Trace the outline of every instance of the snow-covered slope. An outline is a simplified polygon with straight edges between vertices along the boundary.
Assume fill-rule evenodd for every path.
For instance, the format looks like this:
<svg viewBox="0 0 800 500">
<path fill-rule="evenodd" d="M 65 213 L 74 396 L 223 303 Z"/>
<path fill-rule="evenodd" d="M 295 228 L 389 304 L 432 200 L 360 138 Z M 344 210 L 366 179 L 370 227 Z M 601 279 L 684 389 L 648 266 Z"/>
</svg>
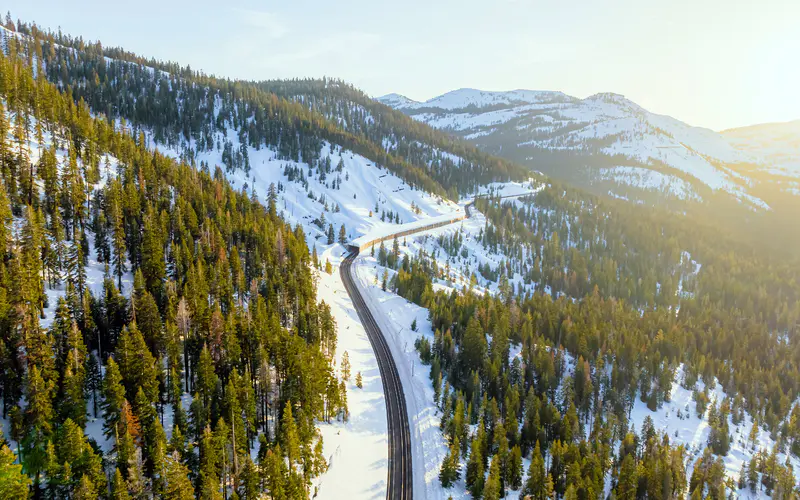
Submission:
<svg viewBox="0 0 800 500">
<path fill-rule="evenodd" d="M 266 204 L 270 185 L 274 184 L 277 190 L 276 210 L 289 222 L 301 225 L 306 233 L 310 250 L 316 246 L 320 256 L 328 247 L 326 233 L 329 224 L 333 224 L 337 242 L 340 228 L 344 224 L 348 241 L 372 231 L 390 231 L 397 225 L 436 216 L 458 213 L 460 209 L 456 203 L 412 187 L 395 175 L 365 157 L 326 143 L 322 151 L 320 165 L 312 166 L 305 162 L 281 160 L 275 151 L 268 148 L 247 147 L 251 167 L 249 173 L 239 168 L 226 173 L 226 177 L 236 187 L 255 191 L 257 199 Z M 217 165 L 222 165 L 222 150 L 216 149 L 198 153 L 196 157 L 197 164 L 206 163 L 212 171 Z M 161 151 L 178 157 L 179 151 L 166 149 Z M 228 128 L 228 138 L 235 138 L 237 131 Z M 330 171 L 323 172 L 325 165 L 330 165 Z M 394 218 L 390 220 L 390 212 Z"/>
<path fill-rule="evenodd" d="M 447 93 L 424 102 L 417 102 L 398 94 L 390 94 L 378 98 L 377 100 L 396 109 L 415 110 L 431 108 L 452 111 L 471 107 L 478 109 L 500 106 L 519 105 L 543 103 L 571 102 L 576 99 L 559 92 L 523 90 L 517 90 L 504 92 L 492 91 L 485 91 L 474 89 L 464 88 Z"/>
<path fill-rule="evenodd" d="M 460 89 L 420 103 L 394 94 L 377 99 L 420 121 L 468 140 L 488 152 L 507 157 L 549 174 L 591 185 L 610 182 L 620 186 L 633 186 L 671 198 L 700 200 L 706 198 L 713 192 L 729 194 L 753 209 L 769 209 L 769 203 L 753 195 L 753 189 L 761 180 L 751 173 L 775 168 L 785 170 L 796 169 L 800 176 L 800 121 L 784 125 L 779 133 L 758 127 L 718 133 L 709 129 L 689 125 L 669 116 L 652 113 L 619 94 L 603 93 L 580 99 L 557 92 L 517 90 L 506 92 L 488 92 L 471 89 Z M 658 175 L 642 175 L 642 170 L 655 171 Z M 608 170 L 625 167 L 609 174 Z"/>
<path fill-rule="evenodd" d="M 800 177 L 800 119 L 789 122 L 764 124 L 722 131 L 721 135 L 735 148 L 749 152 L 763 161 L 774 166 L 777 171 L 791 176 Z"/>
</svg>

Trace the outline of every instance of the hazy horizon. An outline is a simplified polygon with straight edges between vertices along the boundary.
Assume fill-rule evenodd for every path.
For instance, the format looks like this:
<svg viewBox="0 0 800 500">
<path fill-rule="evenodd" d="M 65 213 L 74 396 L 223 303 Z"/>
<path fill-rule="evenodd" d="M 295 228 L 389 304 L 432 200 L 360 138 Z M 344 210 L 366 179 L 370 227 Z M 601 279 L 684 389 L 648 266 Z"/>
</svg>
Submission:
<svg viewBox="0 0 800 500">
<path fill-rule="evenodd" d="M 13 17 L 109 46 L 119 46 L 146 57 L 174 61 L 218 76 L 246 79 L 322 77 L 342 78 L 375 97 L 395 92 L 421 102 L 456 89 L 504 90 L 521 89 L 560 91 L 579 98 L 602 92 L 618 93 L 653 112 L 669 115 L 692 125 L 718 130 L 800 119 L 800 68 L 790 62 L 800 53 L 800 37 L 794 22 L 800 18 L 800 4 L 768 0 L 756 6 L 742 0 L 727 2 L 720 0 L 649 5 L 629 0 L 615 0 L 602 7 L 586 0 L 568 5 L 547 5 L 519 0 L 509 0 L 486 4 L 472 1 L 427 3 L 413 0 L 396 9 L 361 0 L 347 0 L 334 5 L 314 0 L 301 0 L 293 3 L 233 1 L 222 7 L 208 1 L 140 2 L 133 8 L 87 0 L 73 2 L 12 0 L 8 6 Z"/>
</svg>

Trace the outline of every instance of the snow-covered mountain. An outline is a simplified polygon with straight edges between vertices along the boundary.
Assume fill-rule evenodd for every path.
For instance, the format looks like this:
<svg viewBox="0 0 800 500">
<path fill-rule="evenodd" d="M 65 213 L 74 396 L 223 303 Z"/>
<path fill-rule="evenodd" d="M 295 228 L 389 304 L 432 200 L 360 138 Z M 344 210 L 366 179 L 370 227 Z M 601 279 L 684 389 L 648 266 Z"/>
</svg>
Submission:
<svg viewBox="0 0 800 500">
<path fill-rule="evenodd" d="M 540 104 L 576 101 L 576 99 L 560 92 L 544 91 L 518 90 L 504 92 L 486 91 L 465 88 L 449 92 L 424 102 L 418 102 L 398 94 L 391 94 L 378 98 L 379 101 L 396 109 L 407 110 L 436 109 L 455 111 L 471 107 L 482 110 L 485 108 L 502 106 L 503 107 L 531 104 Z"/>
<path fill-rule="evenodd" d="M 762 179 L 757 174 L 764 171 L 800 176 L 800 122 L 778 126 L 759 126 L 719 133 L 706 128 L 694 127 L 669 116 L 652 113 L 619 94 L 603 93 L 580 99 L 559 92 L 522 90 L 491 92 L 461 88 L 424 102 L 418 102 L 396 94 L 380 97 L 378 101 L 401 111 L 415 119 L 468 140 L 487 152 L 505 157 L 546 173 L 618 197 L 642 200 L 652 196 L 694 200 L 708 199 L 715 193 L 728 194 L 756 211 L 769 209 L 769 200 L 762 199 L 764 189 L 757 189 L 762 182 L 793 184 L 791 179 Z"/>
</svg>

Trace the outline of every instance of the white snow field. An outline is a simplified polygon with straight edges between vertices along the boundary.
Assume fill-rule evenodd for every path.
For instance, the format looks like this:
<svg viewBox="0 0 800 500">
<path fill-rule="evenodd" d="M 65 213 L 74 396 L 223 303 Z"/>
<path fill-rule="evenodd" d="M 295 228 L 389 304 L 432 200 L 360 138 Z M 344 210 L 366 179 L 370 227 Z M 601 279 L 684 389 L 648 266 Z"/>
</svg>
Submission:
<svg viewBox="0 0 800 500">
<path fill-rule="evenodd" d="M 233 186 L 240 189 L 247 185 L 248 190 L 255 189 L 259 200 L 265 204 L 270 184 L 281 184 L 284 189 L 278 192 L 277 210 L 289 223 L 302 225 L 310 249 L 328 247 L 324 232 L 314 221 L 324 213 L 326 224 L 332 223 L 337 237 L 340 225 L 344 223 L 349 241 L 374 230 L 392 233 L 398 224 L 381 220 L 381 212 L 391 212 L 398 215 L 401 224 L 436 216 L 458 213 L 460 209 L 456 203 L 412 187 L 388 170 L 360 155 L 326 144 L 321 157 L 330 157 L 333 170 L 322 180 L 317 172 L 306 163 L 278 159 L 276 153 L 270 149 L 248 147 L 251 169 L 248 175 L 241 168 L 228 173 L 227 177 Z M 207 162 L 213 171 L 214 165 L 222 165 L 222 151 L 216 149 L 197 153 L 197 162 Z M 289 181 L 285 172 L 287 167 L 300 169 L 308 183 L 307 190 L 299 180 Z M 235 131 L 228 129 L 228 139 L 238 141 Z M 164 153 L 177 157 L 179 151 L 167 149 Z M 341 178 L 338 190 L 332 187 L 333 180 Z M 343 164 L 341 173 L 334 170 L 341 160 Z"/>
<path fill-rule="evenodd" d="M 664 174 L 658 171 L 642 167 L 622 166 L 599 169 L 599 178 L 604 179 L 609 179 L 619 184 L 626 184 L 639 187 L 643 189 L 666 193 L 673 195 L 681 199 L 698 199 L 699 197 L 692 185 L 688 182 L 678 177 Z"/>
</svg>

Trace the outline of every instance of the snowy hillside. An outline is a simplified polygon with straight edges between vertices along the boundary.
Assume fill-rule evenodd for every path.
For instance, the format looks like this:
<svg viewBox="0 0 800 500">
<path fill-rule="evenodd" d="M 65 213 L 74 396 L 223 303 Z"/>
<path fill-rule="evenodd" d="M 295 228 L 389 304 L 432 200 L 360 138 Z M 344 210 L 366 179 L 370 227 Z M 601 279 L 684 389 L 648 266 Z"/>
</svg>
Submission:
<svg viewBox="0 0 800 500">
<path fill-rule="evenodd" d="M 391 94 L 378 98 L 377 100 L 396 109 L 413 110 L 432 108 L 452 111 L 472 107 L 478 109 L 500 106 L 507 106 L 531 104 L 539 104 L 575 101 L 575 99 L 560 92 L 521 90 L 502 92 L 485 91 L 465 88 L 449 92 L 424 102 L 417 102 L 398 94 Z"/>
<path fill-rule="evenodd" d="M 278 159 L 276 153 L 269 149 L 247 148 L 251 166 L 249 174 L 240 168 L 227 173 L 227 178 L 234 186 L 254 191 L 257 198 L 266 204 L 270 185 L 274 184 L 277 191 L 276 209 L 286 220 L 304 227 L 310 249 L 316 246 L 320 253 L 329 246 L 326 232 L 332 224 L 338 241 L 340 227 L 344 225 L 348 241 L 375 230 L 392 231 L 397 225 L 431 217 L 456 213 L 460 210 L 456 203 L 412 187 L 392 173 L 360 155 L 326 144 L 321 154 L 322 159 L 316 167 L 306 163 Z M 222 164 L 221 151 L 213 150 L 197 154 L 197 163 L 206 164 L 212 169 Z M 179 155 L 177 151 L 165 150 L 167 154 Z M 227 133 L 232 137 L 237 134 L 232 130 Z"/>
<path fill-rule="evenodd" d="M 800 177 L 800 120 L 783 123 L 773 123 L 726 130 L 721 132 L 722 136 L 734 147 L 740 150 L 746 151 L 758 157 L 763 161 L 773 165 L 777 171 L 791 176 Z"/>
<path fill-rule="evenodd" d="M 798 125 L 786 124 L 780 136 L 758 127 L 723 133 L 689 125 L 671 117 L 652 113 L 619 94 L 603 93 L 580 99 L 557 92 L 516 90 L 507 92 L 488 92 L 471 89 L 460 89 L 420 103 L 394 94 L 377 99 L 418 120 L 466 139 L 488 152 L 509 158 L 552 175 L 593 185 L 611 180 L 618 186 L 632 186 L 673 198 L 702 200 L 712 192 L 727 193 L 754 209 L 769 209 L 769 203 L 752 194 L 759 180 L 747 173 L 751 170 L 776 169 L 800 169 Z M 654 171 L 653 175 L 643 175 L 642 170 Z"/>
</svg>

